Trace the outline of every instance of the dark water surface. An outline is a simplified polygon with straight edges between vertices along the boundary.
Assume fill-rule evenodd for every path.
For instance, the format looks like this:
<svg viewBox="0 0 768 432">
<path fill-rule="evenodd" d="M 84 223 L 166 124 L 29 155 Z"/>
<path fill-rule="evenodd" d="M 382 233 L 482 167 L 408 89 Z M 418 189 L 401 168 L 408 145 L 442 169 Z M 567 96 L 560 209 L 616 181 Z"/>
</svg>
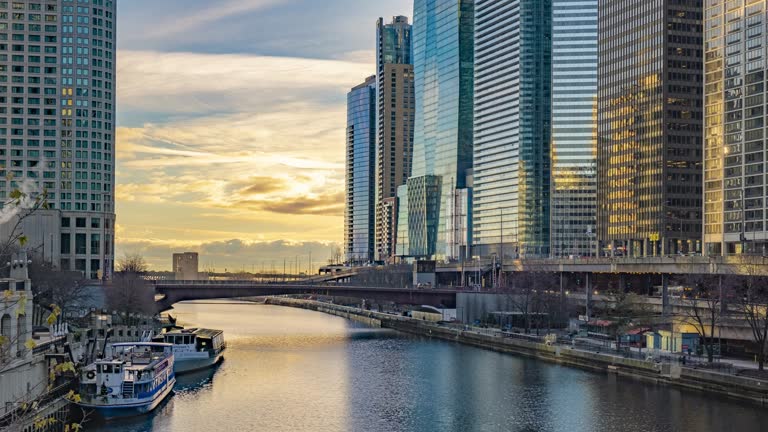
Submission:
<svg viewBox="0 0 768 432">
<path fill-rule="evenodd" d="M 410 337 L 391 331 L 365 327 L 340 318 L 303 310 L 271 306 L 220 302 L 178 304 L 174 313 L 184 325 L 224 329 L 229 346 L 223 364 L 216 370 L 179 378 L 176 394 L 150 416 L 114 423 L 89 425 L 88 431 L 140 432 L 147 431 L 302 431 L 311 432 L 336 431 L 428 432 L 435 431 L 561 431 L 574 432 L 601 431 L 612 432 L 689 431 L 704 432 L 727 431 L 768 431 L 768 410 L 751 404 L 564 367 L 445 342 Z"/>
</svg>

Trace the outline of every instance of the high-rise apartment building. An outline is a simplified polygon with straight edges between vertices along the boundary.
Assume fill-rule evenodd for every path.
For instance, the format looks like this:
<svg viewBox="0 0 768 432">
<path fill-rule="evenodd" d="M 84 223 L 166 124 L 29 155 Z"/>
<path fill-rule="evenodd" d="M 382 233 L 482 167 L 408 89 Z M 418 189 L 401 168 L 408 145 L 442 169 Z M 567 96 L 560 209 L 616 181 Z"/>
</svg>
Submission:
<svg viewBox="0 0 768 432">
<path fill-rule="evenodd" d="M 371 76 L 350 91 L 347 98 L 346 163 L 346 174 L 344 244 L 345 255 L 348 262 L 363 263 L 371 262 L 374 258 L 375 188 L 376 114 L 376 76 Z"/>
<path fill-rule="evenodd" d="M 415 78 L 415 122 L 412 173 L 407 183 L 408 191 L 409 221 L 398 220 L 398 224 L 408 223 L 409 256 L 449 258 L 452 250 L 467 250 L 471 240 L 458 235 L 452 236 L 459 245 L 447 245 L 447 230 L 460 226 L 450 223 L 456 216 L 449 214 L 450 208 L 462 208 L 453 204 L 457 190 L 465 189 L 472 166 L 472 124 L 474 9 L 475 0 L 414 0 L 413 55 Z"/>
<path fill-rule="evenodd" d="M 597 252 L 596 226 L 597 200 L 597 43 L 598 0 L 552 0 L 552 153 L 551 254 L 556 257 L 579 256 L 594 256 Z"/>
<path fill-rule="evenodd" d="M 413 145 L 415 103 L 414 94 L 414 78 L 411 51 L 411 27 L 406 16 L 395 16 L 390 24 L 385 24 L 381 17 L 377 23 L 377 111 L 376 190 L 376 260 L 391 262 L 394 258 L 396 241 L 397 201 L 396 196 L 398 187 L 405 184 L 411 173 L 411 164 Z"/>
<path fill-rule="evenodd" d="M 702 226 L 702 105 L 703 101 L 702 28 L 702 0 L 599 0 L 598 177 L 598 234 L 603 252 L 636 256 L 694 252 L 700 250 Z"/>
<path fill-rule="evenodd" d="M 768 9 L 765 1 L 747 0 L 705 0 L 704 46 L 705 66 L 705 126 L 704 157 L 705 163 L 704 198 L 704 253 L 713 255 L 728 254 L 765 254 L 768 243 L 768 229 L 765 222 L 768 216 L 766 182 L 766 90 L 765 86 L 768 39 Z"/>
<path fill-rule="evenodd" d="M 113 266 L 114 210 L 116 67 L 116 2 L 112 0 L 26 0 L 22 1 L 0 1 L 0 171 L 0 201 L 4 201 L 14 189 L 21 187 L 39 193 L 46 191 L 49 210 L 40 212 L 25 223 L 25 234 L 30 239 L 28 247 L 61 269 L 81 271 L 88 277 L 108 276 Z"/>
<path fill-rule="evenodd" d="M 545 256 L 549 254 L 550 232 L 551 133 L 552 43 L 552 0 L 476 0 L 474 107 L 474 177 L 473 227 L 474 254 L 482 256 Z"/>
</svg>

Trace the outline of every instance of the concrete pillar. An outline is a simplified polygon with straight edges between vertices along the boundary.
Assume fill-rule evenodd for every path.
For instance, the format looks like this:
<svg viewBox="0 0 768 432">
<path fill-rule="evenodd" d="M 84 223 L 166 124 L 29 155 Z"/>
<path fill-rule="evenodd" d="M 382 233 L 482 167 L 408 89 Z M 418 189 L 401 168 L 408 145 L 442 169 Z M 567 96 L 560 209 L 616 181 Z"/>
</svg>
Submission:
<svg viewBox="0 0 768 432">
<path fill-rule="evenodd" d="M 591 274 L 586 272 L 586 278 L 585 282 L 586 288 L 586 312 L 585 314 L 588 320 L 590 319 L 591 311 L 590 312 L 591 307 L 592 297 L 593 292 L 591 278 Z"/>
<path fill-rule="evenodd" d="M 669 292 L 668 294 L 669 274 L 662 274 L 662 314 L 665 318 L 669 313 Z"/>
<path fill-rule="evenodd" d="M 619 274 L 619 288 L 620 292 L 627 292 L 627 287 L 626 274 L 621 273 L 623 274 Z"/>
<path fill-rule="evenodd" d="M 561 318 L 565 316 L 565 302 L 566 304 L 565 294 L 564 277 L 564 273 L 560 271 L 560 310 Z"/>
</svg>

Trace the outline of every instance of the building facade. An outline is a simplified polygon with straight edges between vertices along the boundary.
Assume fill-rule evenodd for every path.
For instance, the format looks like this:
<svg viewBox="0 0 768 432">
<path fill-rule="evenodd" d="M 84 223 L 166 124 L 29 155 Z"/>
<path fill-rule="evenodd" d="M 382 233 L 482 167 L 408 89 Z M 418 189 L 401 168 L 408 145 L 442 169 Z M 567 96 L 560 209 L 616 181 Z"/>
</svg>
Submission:
<svg viewBox="0 0 768 432">
<path fill-rule="evenodd" d="M 476 0 L 474 107 L 474 178 L 473 227 L 474 255 L 485 257 L 495 254 L 500 257 L 531 256 L 548 256 L 550 240 L 551 127 L 552 47 L 552 0 Z"/>
<path fill-rule="evenodd" d="M 30 239 L 29 248 L 63 270 L 76 270 L 93 279 L 109 275 L 114 265 L 114 181 L 116 82 L 116 2 L 112 0 L 93 0 L 85 3 L 68 0 L 0 1 L 0 179 L 0 201 L 6 201 L 17 188 L 34 195 L 45 193 L 49 211 L 42 211 L 25 224 L 25 234 Z"/>
<path fill-rule="evenodd" d="M 704 46 L 705 66 L 705 126 L 704 157 L 705 163 L 704 198 L 704 253 L 712 255 L 741 254 L 765 254 L 768 243 L 766 220 L 768 216 L 766 182 L 766 93 L 765 86 L 768 37 L 766 26 L 768 12 L 765 1 L 741 0 L 735 1 L 705 0 Z"/>
<path fill-rule="evenodd" d="M 176 253 L 172 255 L 173 263 L 173 269 L 176 280 L 182 280 L 187 281 L 200 279 L 199 268 L 199 257 L 197 252 L 187 252 L 185 253 Z"/>
<path fill-rule="evenodd" d="M 702 120 L 703 114 L 702 15 L 702 0 L 599 0 L 598 174 L 598 235 L 603 253 L 637 256 L 695 252 L 701 249 L 702 215 Z"/>
<path fill-rule="evenodd" d="M 556 257 L 581 256 L 594 256 L 597 252 L 596 229 L 597 193 L 597 40 L 598 0 L 552 0 L 552 192 L 551 213 L 551 254 Z"/>
<path fill-rule="evenodd" d="M 359 263 L 371 262 L 374 258 L 375 194 L 376 113 L 376 76 L 371 76 L 350 91 L 347 98 L 346 161 L 346 176 L 344 242 L 345 257 L 348 262 Z"/>
<path fill-rule="evenodd" d="M 415 211 L 418 216 L 408 215 L 410 256 L 444 259 L 457 258 L 449 256 L 451 248 L 447 243 L 448 222 L 453 216 L 448 214 L 456 189 L 466 189 L 468 172 L 472 167 L 472 106 L 474 58 L 474 0 L 414 0 L 413 55 L 415 78 L 415 123 L 412 174 L 407 183 L 409 212 Z"/>
<path fill-rule="evenodd" d="M 385 24 L 381 17 L 377 23 L 377 111 L 376 188 L 376 261 L 392 262 L 395 255 L 397 214 L 394 207 L 396 203 L 397 188 L 405 184 L 411 173 L 411 166 L 413 143 L 415 106 L 414 91 L 414 79 L 411 50 L 411 34 L 412 28 L 406 16 L 395 16 L 390 24 Z"/>
</svg>

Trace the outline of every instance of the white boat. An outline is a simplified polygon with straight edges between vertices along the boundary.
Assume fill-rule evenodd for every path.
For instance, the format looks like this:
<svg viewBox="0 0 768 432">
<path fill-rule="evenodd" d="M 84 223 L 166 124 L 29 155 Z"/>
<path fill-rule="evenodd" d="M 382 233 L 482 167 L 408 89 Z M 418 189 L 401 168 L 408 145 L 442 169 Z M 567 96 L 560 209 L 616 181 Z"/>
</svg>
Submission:
<svg viewBox="0 0 768 432">
<path fill-rule="evenodd" d="M 84 368 L 81 375 L 78 405 L 86 409 L 91 409 L 106 419 L 135 416 L 147 413 L 156 408 L 172 391 L 176 380 L 174 370 L 174 357 L 172 345 L 164 343 L 139 342 L 137 343 L 117 343 L 112 345 L 109 353 L 105 359 L 98 360 Z"/>
<path fill-rule="evenodd" d="M 179 374 L 190 372 L 211 367 L 219 363 L 223 358 L 223 353 L 226 348 L 226 343 L 223 336 L 223 331 L 197 328 L 179 330 L 165 333 L 155 338 L 154 341 L 164 342 L 173 345 L 173 351 L 175 359 L 175 372 Z"/>
</svg>

